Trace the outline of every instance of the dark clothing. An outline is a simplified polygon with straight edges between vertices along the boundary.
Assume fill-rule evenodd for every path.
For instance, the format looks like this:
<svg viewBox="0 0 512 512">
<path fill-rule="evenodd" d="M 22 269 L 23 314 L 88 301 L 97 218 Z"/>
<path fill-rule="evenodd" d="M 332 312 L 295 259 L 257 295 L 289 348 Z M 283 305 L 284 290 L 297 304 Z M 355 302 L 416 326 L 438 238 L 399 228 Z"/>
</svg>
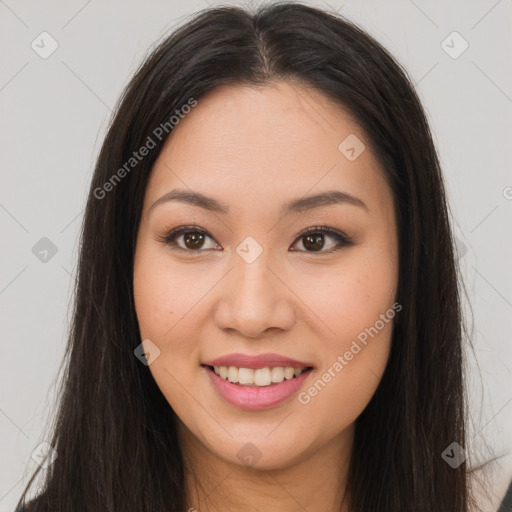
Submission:
<svg viewBox="0 0 512 512">
<path fill-rule="evenodd" d="M 500 507 L 497 512 L 512 512 L 512 480 L 510 483 L 507 491 L 505 497 L 504 497 Z"/>
</svg>

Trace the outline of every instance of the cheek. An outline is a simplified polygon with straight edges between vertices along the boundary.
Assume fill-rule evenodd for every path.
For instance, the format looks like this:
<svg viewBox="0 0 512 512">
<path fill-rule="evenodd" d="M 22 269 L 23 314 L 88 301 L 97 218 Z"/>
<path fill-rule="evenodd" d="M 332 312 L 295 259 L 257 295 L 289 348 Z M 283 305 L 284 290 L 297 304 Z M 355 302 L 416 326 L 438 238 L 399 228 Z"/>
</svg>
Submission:
<svg viewBox="0 0 512 512">
<path fill-rule="evenodd" d="M 352 340 L 357 338 L 359 334 L 372 327 L 394 304 L 397 284 L 397 266 L 393 246 L 379 248 L 357 248 L 346 254 L 340 264 L 332 267 L 327 272 L 324 268 L 314 267 L 296 269 L 298 275 L 302 274 L 300 280 L 300 297 L 313 314 L 304 312 L 304 317 L 316 323 L 315 330 L 321 337 L 325 351 L 332 359 L 332 353 L 348 350 Z M 378 330 L 387 331 L 379 321 Z"/>
<path fill-rule="evenodd" d="M 200 263 L 185 263 L 173 261 L 167 252 L 154 247 L 141 244 L 136 254 L 134 269 L 134 301 L 142 341 L 149 338 L 160 350 L 159 357 L 150 365 L 150 369 L 160 387 L 169 387 L 169 394 L 176 382 L 169 374 L 183 384 L 193 379 L 200 360 L 199 328 L 207 323 L 210 312 L 208 308 L 208 294 L 218 280 L 218 271 L 213 272 Z"/>
<path fill-rule="evenodd" d="M 194 314 L 194 306 L 204 293 L 205 283 L 201 284 L 201 279 L 186 265 L 172 264 L 171 258 L 163 251 L 158 251 L 142 245 L 138 250 L 136 254 L 134 269 L 134 298 L 136 311 L 142 338 L 149 338 L 153 340 L 164 348 L 173 337 L 173 331 L 179 327 L 180 331 L 191 321 Z"/>
<path fill-rule="evenodd" d="M 134 268 L 134 301 L 142 341 L 148 339 L 158 347 L 159 354 L 149 366 L 150 371 L 157 385 L 175 411 L 186 418 L 190 405 L 190 396 L 182 390 L 189 387 L 193 368 L 198 355 L 197 339 L 194 335 L 194 327 L 197 323 L 194 306 L 203 294 L 191 278 L 190 272 L 171 264 L 167 255 L 141 244 L 137 249 Z"/>
<path fill-rule="evenodd" d="M 371 301 L 365 300 L 366 294 L 360 291 L 360 286 L 346 287 L 347 296 L 333 302 L 323 318 L 330 328 L 321 339 L 321 365 L 298 396 L 298 408 L 304 412 L 301 417 L 307 427 L 319 437 L 334 435 L 351 425 L 368 405 L 380 382 L 388 361 L 392 340 L 395 311 L 388 300 L 388 295 L 383 294 L 380 302 L 373 297 Z"/>
<path fill-rule="evenodd" d="M 161 272 L 158 265 L 152 264 L 150 258 L 146 258 L 142 250 L 136 259 L 134 271 L 134 301 L 142 339 L 148 338 L 160 341 L 164 332 L 171 328 L 175 313 L 176 294 L 172 291 L 176 289 L 178 283 L 171 279 L 169 274 Z"/>
<path fill-rule="evenodd" d="M 395 301 L 398 272 L 394 246 L 385 243 L 380 250 L 369 247 L 365 250 L 355 251 L 344 259 L 343 265 L 327 274 L 319 272 L 314 276 L 310 274 L 302 283 L 310 283 L 303 290 L 305 302 L 315 314 L 309 316 L 321 344 L 321 367 L 306 390 L 300 401 L 309 411 L 312 417 L 317 417 L 327 410 L 331 411 L 343 424 L 353 422 L 366 406 L 376 390 L 388 360 L 392 340 L 394 319 L 397 312 Z"/>
</svg>

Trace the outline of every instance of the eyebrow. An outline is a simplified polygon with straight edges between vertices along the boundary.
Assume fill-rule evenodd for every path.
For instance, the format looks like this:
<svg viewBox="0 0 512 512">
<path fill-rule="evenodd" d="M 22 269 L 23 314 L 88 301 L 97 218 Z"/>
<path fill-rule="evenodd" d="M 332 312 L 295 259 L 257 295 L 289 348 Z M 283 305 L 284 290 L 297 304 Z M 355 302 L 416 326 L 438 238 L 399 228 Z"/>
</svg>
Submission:
<svg viewBox="0 0 512 512">
<path fill-rule="evenodd" d="M 348 193 L 337 190 L 331 190 L 313 195 L 304 197 L 287 202 L 282 206 L 281 211 L 282 216 L 293 213 L 299 213 L 320 207 L 338 204 L 346 204 L 359 207 L 367 211 L 369 209 L 362 200 Z M 225 214 L 229 214 L 229 206 L 225 203 L 199 193 L 185 190 L 176 189 L 165 194 L 155 201 L 149 209 L 148 213 L 161 204 L 168 202 L 181 202 L 202 208 L 216 213 Z"/>
</svg>

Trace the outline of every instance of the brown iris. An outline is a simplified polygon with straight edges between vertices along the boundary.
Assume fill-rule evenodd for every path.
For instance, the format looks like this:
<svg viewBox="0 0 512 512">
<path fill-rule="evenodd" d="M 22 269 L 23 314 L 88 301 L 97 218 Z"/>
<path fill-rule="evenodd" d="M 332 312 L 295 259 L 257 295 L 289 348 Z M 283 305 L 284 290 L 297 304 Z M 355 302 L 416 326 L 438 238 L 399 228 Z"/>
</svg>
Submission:
<svg viewBox="0 0 512 512">
<path fill-rule="evenodd" d="M 199 233 L 195 232 L 186 232 L 188 233 L 184 233 L 184 237 L 183 238 L 185 246 L 189 249 L 199 249 L 204 241 L 204 234 Z"/>
<path fill-rule="evenodd" d="M 324 244 L 323 235 L 319 234 L 314 234 L 316 235 L 308 235 L 304 237 L 304 247 L 309 250 L 316 251 L 322 249 Z"/>
</svg>

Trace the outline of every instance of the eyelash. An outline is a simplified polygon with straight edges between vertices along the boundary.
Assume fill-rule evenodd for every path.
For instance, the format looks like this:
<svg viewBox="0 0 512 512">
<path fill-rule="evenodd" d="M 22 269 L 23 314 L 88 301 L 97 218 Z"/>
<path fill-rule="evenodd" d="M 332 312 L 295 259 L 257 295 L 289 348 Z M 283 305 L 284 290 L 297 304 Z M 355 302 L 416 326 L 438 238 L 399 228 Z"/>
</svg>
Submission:
<svg viewBox="0 0 512 512">
<path fill-rule="evenodd" d="M 326 235 L 330 236 L 336 240 L 337 244 L 336 246 L 326 251 L 323 250 L 317 251 L 297 250 L 296 252 L 304 252 L 314 254 L 331 254 L 345 247 L 349 247 L 355 244 L 345 234 L 324 226 L 316 226 L 305 230 L 298 235 L 293 245 L 303 238 L 309 235 L 316 234 Z M 175 239 L 186 233 L 198 233 L 209 237 L 213 240 L 215 239 L 204 229 L 197 226 L 182 226 L 172 230 L 159 238 L 159 241 L 167 245 L 173 250 L 190 253 L 200 253 L 206 251 L 202 249 L 195 251 L 190 249 L 186 249 L 177 245 Z"/>
</svg>

